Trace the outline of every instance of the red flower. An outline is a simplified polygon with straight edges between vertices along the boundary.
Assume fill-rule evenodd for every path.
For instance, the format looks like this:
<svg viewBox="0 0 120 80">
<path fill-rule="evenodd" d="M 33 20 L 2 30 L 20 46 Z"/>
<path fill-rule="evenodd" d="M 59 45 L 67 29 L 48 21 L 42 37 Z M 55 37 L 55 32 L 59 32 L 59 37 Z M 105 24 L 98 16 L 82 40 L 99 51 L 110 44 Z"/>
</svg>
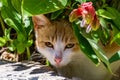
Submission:
<svg viewBox="0 0 120 80">
<path fill-rule="evenodd" d="M 92 7 L 92 2 L 89 2 L 81 4 L 78 8 L 73 10 L 70 15 L 69 18 L 70 22 L 73 22 L 74 21 L 80 17 L 84 18 L 83 19 L 81 22 L 81 27 L 86 27 L 86 29 L 87 27 L 86 32 L 88 32 L 92 29 L 93 30 L 95 30 L 99 28 L 99 21 L 95 13 L 95 10 L 93 6 Z"/>
<path fill-rule="evenodd" d="M 76 20 L 78 18 L 82 16 L 82 12 L 83 12 L 81 8 L 77 8 L 79 9 L 74 9 L 71 13 L 69 18 L 70 22 L 72 22 Z"/>
</svg>

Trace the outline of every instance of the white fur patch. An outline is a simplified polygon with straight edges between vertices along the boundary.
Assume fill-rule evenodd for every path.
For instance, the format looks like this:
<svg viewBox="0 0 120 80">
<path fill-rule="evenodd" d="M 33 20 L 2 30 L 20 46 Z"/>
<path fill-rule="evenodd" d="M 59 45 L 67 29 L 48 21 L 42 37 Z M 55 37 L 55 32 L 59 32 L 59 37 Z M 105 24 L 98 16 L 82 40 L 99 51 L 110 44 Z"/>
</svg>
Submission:
<svg viewBox="0 0 120 80">
<path fill-rule="evenodd" d="M 38 51 L 43 55 L 49 60 L 51 64 L 57 67 L 64 66 L 68 64 L 71 60 L 71 56 L 70 55 L 72 54 L 72 50 L 70 49 L 64 49 L 66 45 L 61 41 L 63 40 L 57 39 L 56 43 L 54 44 L 54 48 L 50 48 L 46 46 L 46 48 L 44 48 L 37 46 Z M 54 60 L 55 58 L 55 55 L 58 55 L 59 57 L 60 53 L 62 53 L 62 60 L 58 66 Z"/>
</svg>

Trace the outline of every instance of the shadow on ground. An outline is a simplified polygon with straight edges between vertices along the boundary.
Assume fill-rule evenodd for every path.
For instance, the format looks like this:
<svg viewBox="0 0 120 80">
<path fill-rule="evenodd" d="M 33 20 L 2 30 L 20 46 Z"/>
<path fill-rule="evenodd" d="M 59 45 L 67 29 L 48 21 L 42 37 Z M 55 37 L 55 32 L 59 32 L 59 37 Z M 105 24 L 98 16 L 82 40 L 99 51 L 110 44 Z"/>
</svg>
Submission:
<svg viewBox="0 0 120 80">
<path fill-rule="evenodd" d="M 2 73 L 0 76 L 0 80 L 65 80 L 65 78 L 58 76 L 57 75 L 53 70 L 53 69 L 48 66 L 42 65 L 39 64 L 41 63 L 29 61 L 21 62 L 16 62 L 18 63 L 13 62 L 9 62 L 1 60 L 0 61 L 0 73 Z"/>
</svg>

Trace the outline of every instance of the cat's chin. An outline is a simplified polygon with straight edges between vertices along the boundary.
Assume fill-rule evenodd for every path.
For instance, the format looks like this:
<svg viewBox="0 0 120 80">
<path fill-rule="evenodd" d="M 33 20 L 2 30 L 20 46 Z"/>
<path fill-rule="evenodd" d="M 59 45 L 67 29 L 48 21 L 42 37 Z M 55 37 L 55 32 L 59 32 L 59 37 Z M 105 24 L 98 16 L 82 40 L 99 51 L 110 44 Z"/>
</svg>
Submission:
<svg viewBox="0 0 120 80">
<path fill-rule="evenodd" d="M 60 64 L 55 63 L 53 66 L 57 68 L 63 67 L 69 64 L 67 63 L 58 63 Z"/>
<path fill-rule="evenodd" d="M 59 68 L 67 65 L 60 65 L 56 64 L 55 66 L 54 64 L 54 67 Z"/>
</svg>

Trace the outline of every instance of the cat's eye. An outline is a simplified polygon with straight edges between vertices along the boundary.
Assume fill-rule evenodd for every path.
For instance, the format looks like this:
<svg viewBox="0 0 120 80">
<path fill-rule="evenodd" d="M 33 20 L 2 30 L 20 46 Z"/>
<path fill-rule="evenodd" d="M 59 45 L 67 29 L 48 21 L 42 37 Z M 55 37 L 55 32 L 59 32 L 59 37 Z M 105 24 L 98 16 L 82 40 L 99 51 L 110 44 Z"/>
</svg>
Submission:
<svg viewBox="0 0 120 80">
<path fill-rule="evenodd" d="M 74 44 L 70 43 L 72 44 L 67 44 L 65 48 L 67 49 L 72 48 L 73 48 L 75 44 Z"/>
<path fill-rule="evenodd" d="M 45 42 L 45 45 L 48 47 L 53 48 L 53 44 L 49 42 Z"/>
</svg>

